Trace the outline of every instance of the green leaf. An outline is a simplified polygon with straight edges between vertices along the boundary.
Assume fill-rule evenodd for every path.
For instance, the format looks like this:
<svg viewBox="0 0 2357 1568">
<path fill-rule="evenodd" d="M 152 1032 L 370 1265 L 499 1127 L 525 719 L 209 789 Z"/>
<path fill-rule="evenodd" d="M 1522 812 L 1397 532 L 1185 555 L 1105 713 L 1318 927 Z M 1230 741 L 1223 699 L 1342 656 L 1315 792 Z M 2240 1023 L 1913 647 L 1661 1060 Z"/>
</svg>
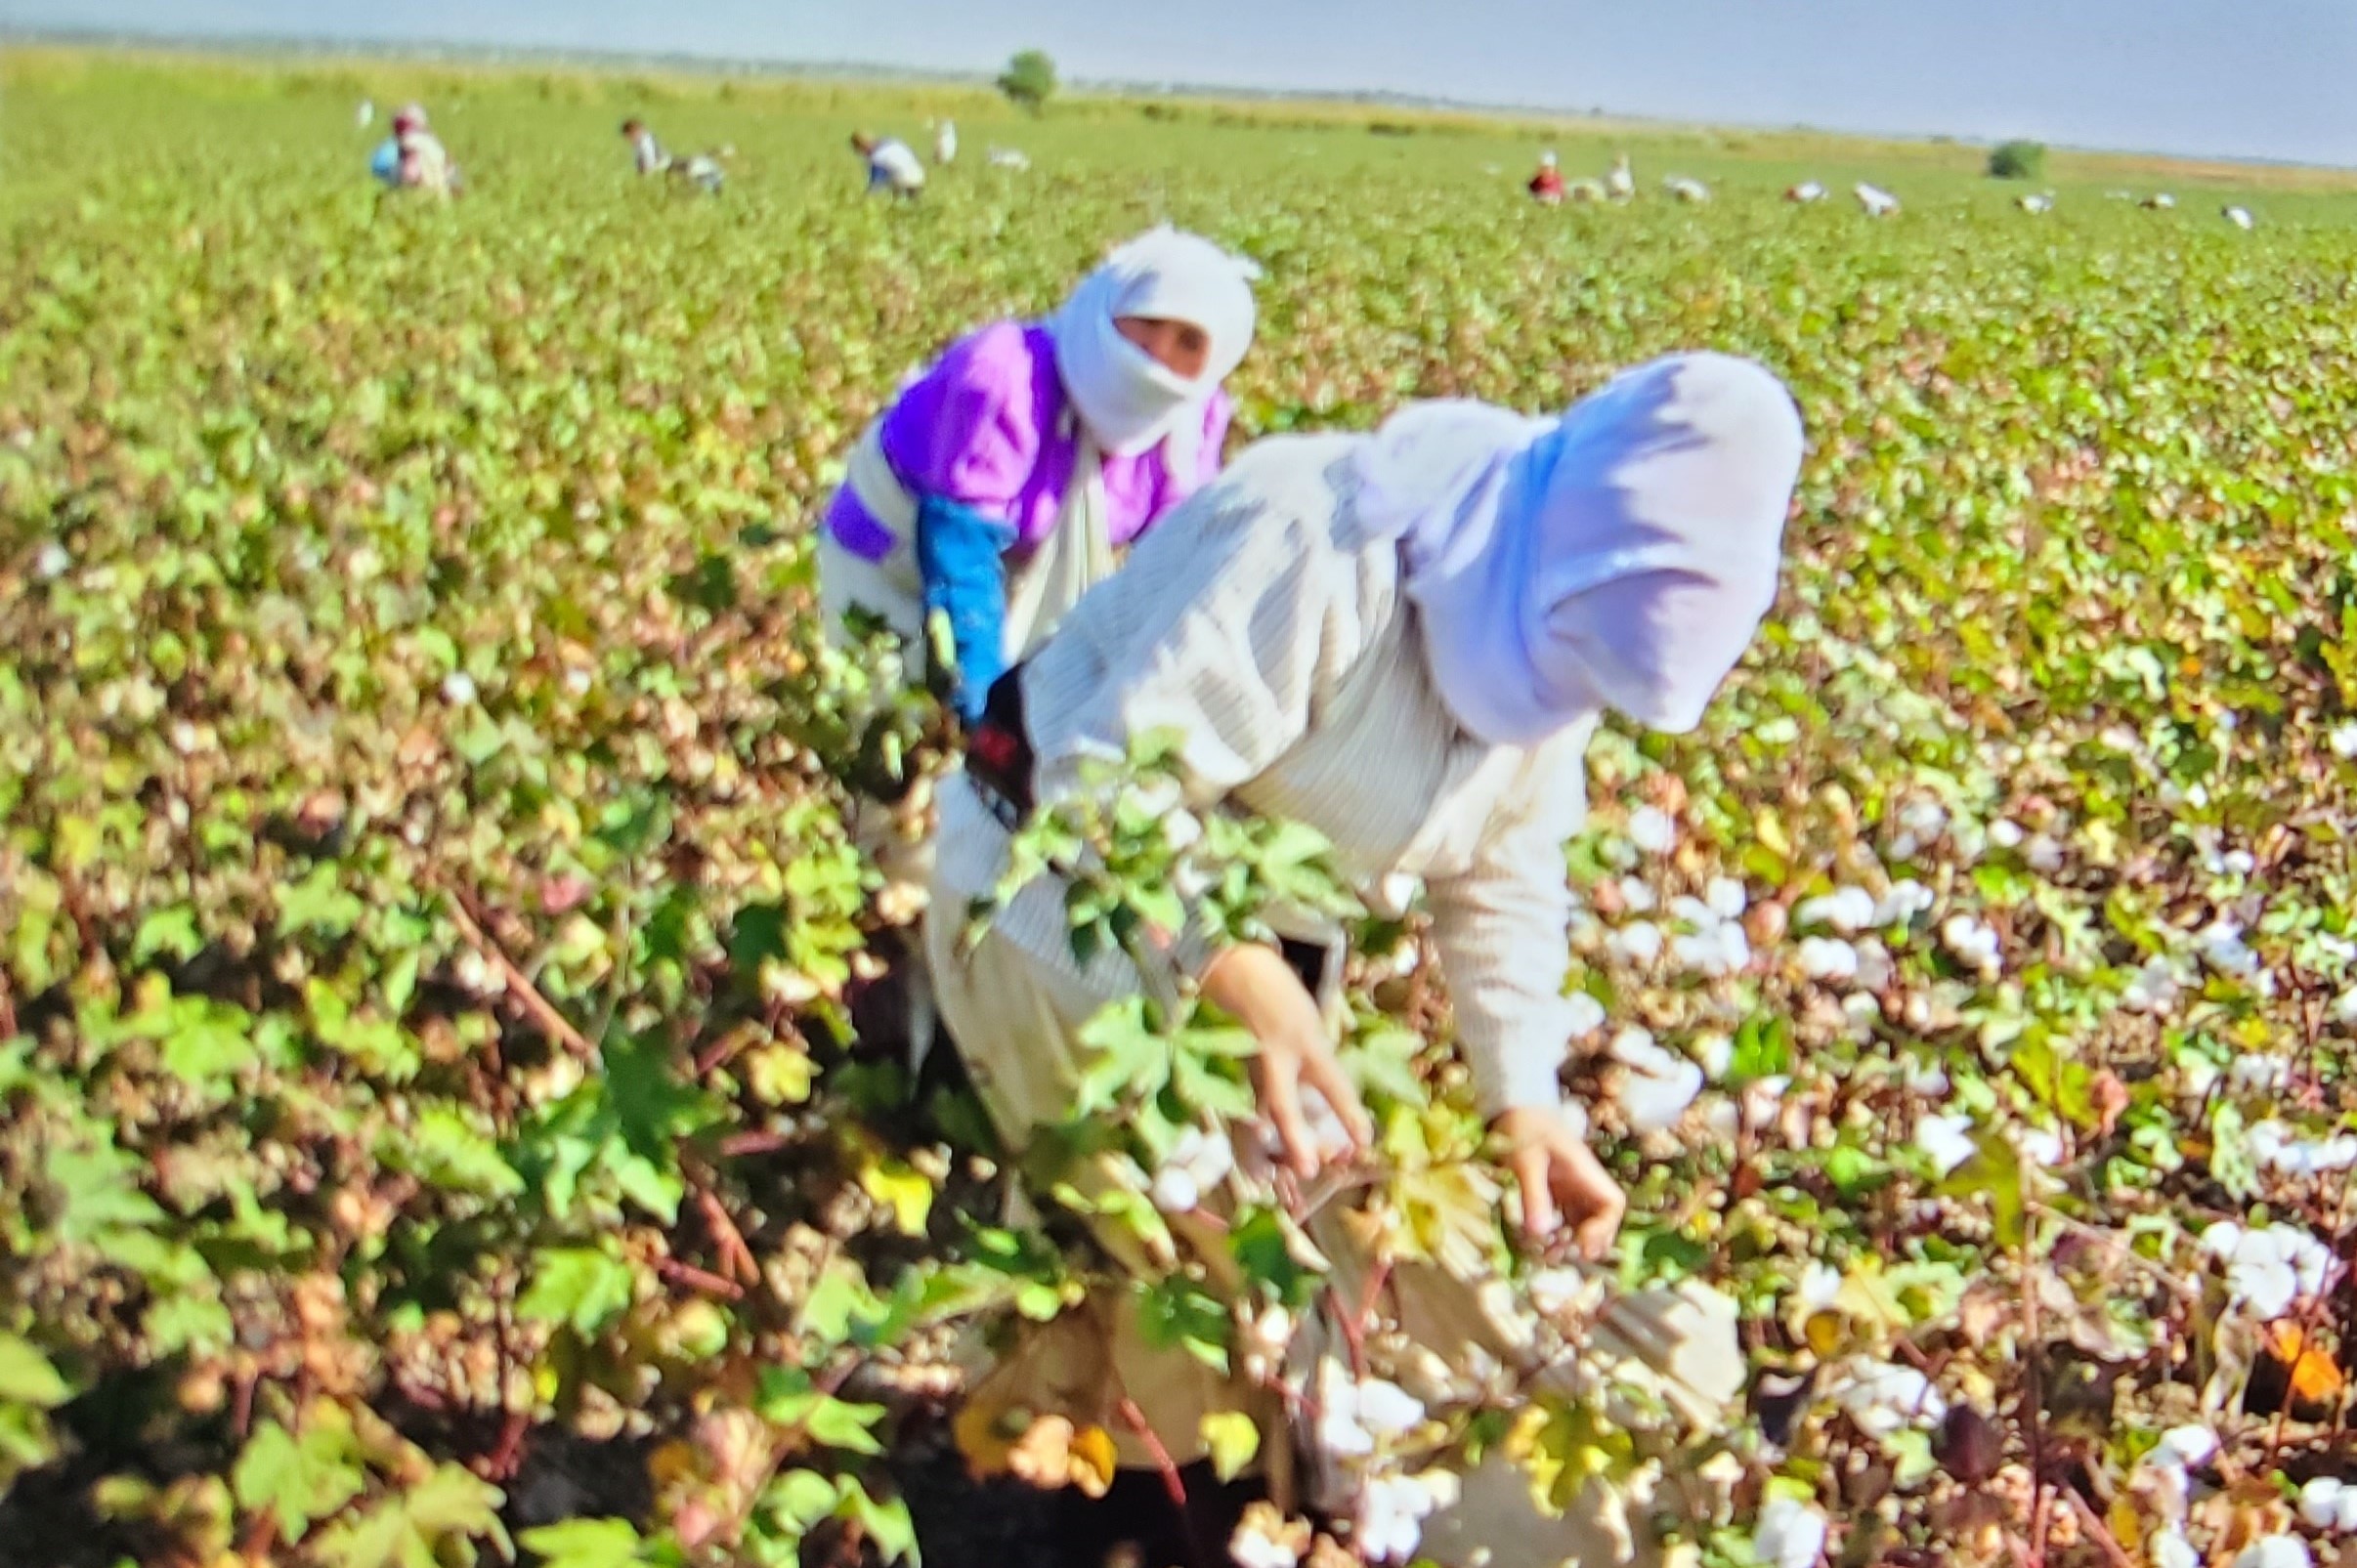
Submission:
<svg viewBox="0 0 2357 1568">
<path fill-rule="evenodd" d="M 860 1172 L 860 1184 L 869 1197 L 889 1209 L 900 1232 L 907 1236 L 923 1237 L 935 1189 L 930 1179 L 897 1160 L 881 1160 L 867 1165 Z"/>
<path fill-rule="evenodd" d="M 161 954 L 186 962 L 203 948 L 195 909 L 184 904 L 155 911 L 141 921 L 134 938 L 132 951 L 134 963 L 146 964 Z"/>
<path fill-rule="evenodd" d="M 346 935 L 358 924 L 365 910 L 360 899 L 340 887 L 339 869 L 334 863 L 321 863 L 300 881 L 280 884 L 278 890 L 279 918 L 283 928 L 290 932 L 312 931 L 331 938 Z"/>
<path fill-rule="evenodd" d="M 527 1531 L 519 1537 L 520 1546 L 539 1558 L 543 1568 L 636 1568 L 649 1562 L 648 1545 L 628 1520 L 619 1518 L 578 1518 Z"/>
<path fill-rule="evenodd" d="M 630 1307 L 635 1292 L 635 1277 L 629 1265 L 590 1247 L 541 1249 L 536 1255 L 536 1264 L 533 1284 L 518 1304 L 518 1314 L 526 1320 L 566 1324 L 586 1338 Z"/>
<path fill-rule="evenodd" d="M 440 1568 L 440 1555 L 446 1547 L 462 1551 L 459 1561 L 475 1561 L 475 1553 L 462 1545 L 489 1536 L 507 1556 L 510 1546 L 496 1512 L 504 1495 L 455 1463 L 445 1463 L 408 1493 L 388 1498 L 374 1507 L 326 1531 L 312 1549 L 325 1568 Z"/>
<path fill-rule="evenodd" d="M 0 1334 L 0 1399 L 50 1410 L 65 1402 L 70 1395 L 70 1387 L 39 1349 L 16 1335 Z"/>
<path fill-rule="evenodd" d="M 280 1533 L 289 1543 L 302 1541 L 316 1521 L 334 1514 L 363 1491 L 366 1480 L 352 1428 L 340 1410 L 324 1403 L 315 1406 L 299 1438 L 275 1421 L 261 1422 L 239 1456 L 232 1475 L 234 1493 L 240 1507 L 252 1513 L 270 1513 L 276 1520 Z"/>
</svg>

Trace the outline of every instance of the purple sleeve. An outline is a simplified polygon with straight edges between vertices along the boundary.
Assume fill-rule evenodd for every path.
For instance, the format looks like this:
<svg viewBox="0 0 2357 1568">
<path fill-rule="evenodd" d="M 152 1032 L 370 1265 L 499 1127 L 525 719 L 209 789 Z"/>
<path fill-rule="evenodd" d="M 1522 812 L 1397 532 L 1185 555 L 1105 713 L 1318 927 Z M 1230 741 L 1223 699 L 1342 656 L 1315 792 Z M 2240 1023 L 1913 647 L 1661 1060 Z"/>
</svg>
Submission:
<svg viewBox="0 0 2357 1568">
<path fill-rule="evenodd" d="M 919 494 L 942 497 L 1010 519 L 1015 501 L 1039 459 L 1042 444 L 1037 357 L 1020 322 L 1007 321 L 987 326 L 953 345 L 938 361 L 903 391 L 883 422 L 881 440 L 884 455 L 904 485 Z"/>
<path fill-rule="evenodd" d="M 1203 441 L 1199 450 L 1199 474 L 1196 484 L 1189 486 L 1188 489 L 1198 488 L 1217 478 L 1222 467 L 1224 444 L 1232 421 L 1233 403 L 1226 392 L 1221 389 L 1208 401 Z"/>
</svg>

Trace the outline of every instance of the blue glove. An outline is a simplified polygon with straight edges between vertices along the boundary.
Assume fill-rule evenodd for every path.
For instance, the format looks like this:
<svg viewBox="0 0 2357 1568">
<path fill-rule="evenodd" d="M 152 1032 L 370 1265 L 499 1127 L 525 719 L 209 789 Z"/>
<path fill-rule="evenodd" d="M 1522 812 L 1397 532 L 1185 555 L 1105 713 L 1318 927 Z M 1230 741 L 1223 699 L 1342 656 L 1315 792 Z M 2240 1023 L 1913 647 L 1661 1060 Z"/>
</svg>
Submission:
<svg viewBox="0 0 2357 1568">
<path fill-rule="evenodd" d="M 917 545 L 926 623 L 930 625 L 936 611 L 946 614 L 956 657 L 952 704 L 969 729 L 979 720 L 992 683 L 1005 671 L 1006 574 L 1004 554 L 1017 539 L 1013 527 L 962 503 L 927 494 L 919 507 Z"/>
</svg>

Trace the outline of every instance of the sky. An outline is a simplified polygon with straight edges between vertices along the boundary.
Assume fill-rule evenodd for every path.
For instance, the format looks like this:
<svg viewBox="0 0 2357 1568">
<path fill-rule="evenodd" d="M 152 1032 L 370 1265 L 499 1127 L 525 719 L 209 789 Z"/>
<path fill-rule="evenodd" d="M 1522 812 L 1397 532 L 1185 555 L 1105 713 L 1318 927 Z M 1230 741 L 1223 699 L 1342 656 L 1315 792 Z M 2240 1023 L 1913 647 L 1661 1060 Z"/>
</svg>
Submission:
<svg viewBox="0 0 2357 1568">
<path fill-rule="evenodd" d="M 1018 48 L 1046 48 L 1068 78 L 1324 91 L 1399 91 L 1472 102 L 1716 122 L 1985 138 L 2023 136 L 2064 145 L 2357 166 L 2357 6 L 2343 0 L 0 0 L 0 22 L 19 28 L 101 28 L 181 36 L 278 36 L 370 44 L 448 43 L 694 55 L 740 63 L 872 64 L 926 70 L 992 71 Z"/>
</svg>

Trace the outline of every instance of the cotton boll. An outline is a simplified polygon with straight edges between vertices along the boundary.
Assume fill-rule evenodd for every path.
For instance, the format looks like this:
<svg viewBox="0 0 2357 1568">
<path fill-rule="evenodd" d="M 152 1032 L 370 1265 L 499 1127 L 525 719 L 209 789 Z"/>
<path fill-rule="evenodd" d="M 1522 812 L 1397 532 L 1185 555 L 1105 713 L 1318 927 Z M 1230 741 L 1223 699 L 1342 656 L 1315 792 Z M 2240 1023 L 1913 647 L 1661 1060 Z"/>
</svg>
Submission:
<svg viewBox="0 0 2357 1568">
<path fill-rule="evenodd" d="M 2202 1556 L 2180 1529 L 2173 1526 L 2157 1534 L 2152 1541 L 2152 1568 L 2202 1568 Z"/>
<path fill-rule="evenodd" d="M 1946 1420 L 1947 1404 L 1922 1372 L 1910 1367 L 1859 1357 L 1844 1366 L 1845 1378 L 1836 1386 L 1835 1401 L 1870 1437 L 1889 1437 L 1909 1426 L 1930 1427 Z"/>
<path fill-rule="evenodd" d="M 1565 1029 L 1571 1038 L 1582 1038 L 1602 1028 L 1607 1021 L 1607 1014 L 1603 1004 L 1585 992 L 1575 992 L 1564 1000 L 1563 1016 Z"/>
<path fill-rule="evenodd" d="M 1677 840 L 1677 825 L 1674 819 L 1656 807 L 1644 805 L 1631 812 L 1628 826 L 1628 836 L 1632 844 L 1645 853 L 1658 856 L 1670 853 L 1675 847 Z"/>
<path fill-rule="evenodd" d="M 1700 1067 L 1682 1059 L 1660 1075 L 1633 1071 L 1628 1074 L 1614 1099 L 1633 1131 L 1641 1134 L 1663 1130 L 1675 1124 L 1702 1090 L 1703 1077 Z"/>
<path fill-rule="evenodd" d="M 2313 1556 L 2305 1541 L 2296 1536 L 2281 1534 L 2261 1539 L 2244 1549 L 2234 1560 L 2233 1568 L 2313 1568 Z"/>
<path fill-rule="evenodd" d="M 1705 889 L 1704 900 L 1709 909 L 1723 920 L 1731 921 L 1739 919 L 1745 911 L 1748 902 L 1745 888 L 1740 881 L 1732 877 L 1719 876 L 1711 878 Z"/>
<path fill-rule="evenodd" d="M 64 575 L 72 567 L 72 556 L 62 543 L 52 540 L 44 544 L 36 555 L 33 573 L 42 581 L 54 580 Z"/>
<path fill-rule="evenodd" d="M 2341 1512 L 2344 1495 L 2348 1490 L 2339 1480 L 2327 1476 L 2320 1476 L 2308 1482 L 2301 1490 L 2298 1500 L 2298 1512 L 2301 1519 L 2315 1529 L 2328 1531 L 2336 1529 Z"/>
<path fill-rule="evenodd" d="M 1627 912 L 1634 914 L 1651 913 L 1658 906 L 1658 896 L 1650 884 L 1636 876 L 1625 876 L 1617 880 L 1616 890 Z"/>
<path fill-rule="evenodd" d="M 1733 1041 L 1726 1036 L 1714 1033 L 1695 1038 L 1692 1047 L 1693 1057 L 1709 1079 L 1715 1081 L 1724 1079 L 1732 1067 Z"/>
<path fill-rule="evenodd" d="M 1872 922 L 1877 928 L 1907 923 L 1920 914 L 1929 912 L 1936 903 L 1936 895 L 1918 881 L 1908 877 L 1894 884 L 1890 890 L 1875 906 Z"/>
<path fill-rule="evenodd" d="M 1895 965 L 1888 951 L 1879 940 L 1870 938 L 1856 945 L 1858 967 L 1854 982 L 1864 991 L 1879 992 L 1886 990 L 1895 979 Z"/>
<path fill-rule="evenodd" d="M 1930 1157 L 1938 1173 L 1944 1178 L 1971 1159 L 1977 1152 L 1977 1145 L 1972 1136 L 1973 1121 L 1968 1115 L 1927 1116 L 1917 1119 L 1914 1145 Z"/>
<path fill-rule="evenodd" d="M 2190 1469 L 2199 1468 L 2208 1462 L 2219 1450 L 2218 1439 L 2210 1428 L 2197 1423 L 2170 1428 L 2164 1432 L 2151 1457 L 2154 1462 L 2168 1462 Z"/>
<path fill-rule="evenodd" d="M 1644 922 L 1637 922 L 1616 929 L 1607 939 L 1607 952 L 1617 959 L 1638 967 L 1649 967 L 1658 960 L 1664 948 L 1664 940 L 1659 927 Z"/>
<path fill-rule="evenodd" d="M 1828 1527 L 1825 1515 L 1813 1505 L 1785 1497 L 1771 1498 L 1760 1511 L 1752 1542 L 1754 1555 L 1768 1568 L 1816 1568 L 1824 1554 Z"/>
<path fill-rule="evenodd" d="M 2048 835 L 2040 834 L 2030 839 L 2025 849 L 2025 860 L 2031 869 L 2042 875 L 2050 875 L 2062 869 L 2064 857 L 2061 845 Z"/>
<path fill-rule="evenodd" d="M 473 703 L 477 699 L 478 690 L 474 679 L 464 671 L 454 671 L 445 678 L 440 689 L 445 701 L 454 706 L 461 706 Z"/>
<path fill-rule="evenodd" d="M 2028 1129 L 2019 1133 L 2016 1140 L 2017 1146 L 2032 1164 L 2041 1168 L 2052 1169 L 2062 1165 L 2065 1154 L 2064 1144 L 2058 1134 L 2042 1129 Z"/>
<path fill-rule="evenodd" d="M 2025 837 L 2025 830 L 2017 824 L 2008 819 L 2000 819 L 1988 826 L 1987 835 L 1990 843 L 2002 850 L 2011 850 L 2021 845 Z"/>
<path fill-rule="evenodd" d="M 1849 943 L 1838 939 L 1812 937 L 1803 940 L 1798 951 L 1798 960 L 1803 974 L 1815 980 L 1838 982 L 1851 980 L 1857 975 L 1860 965 L 1858 951 Z"/>
<path fill-rule="evenodd" d="M 2329 735 L 2329 744 L 2335 754 L 2342 759 L 2357 758 L 2357 720 L 2344 722 L 2334 729 Z"/>
<path fill-rule="evenodd" d="M 1864 929 L 1873 922 L 1877 908 L 1876 901 L 1863 888 L 1845 885 L 1832 893 L 1805 900 L 1794 911 L 1794 923 L 1800 927 L 1823 926 L 1845 935 Z"/>
<path fill-rule="evenodd" d="M 1248 1519 L 1238 1525 L 1229 1544 L 1229 1553 L 1237 1568 L 1297 1568 L 1301 1555 L 1288 1544 L 1264 1533 L 1255 1521 Z"/>
<path fill-rule="evenodd" d="M 1405 1435 L 1423 1423 L 1427 1416 L 1424 1405 L 1395 1384 L 1382 1379 L 1370 1379 L 1358 1385 L 1356 1418 L 1377 1437 L 1396 1437 Z"/>
</svg>

